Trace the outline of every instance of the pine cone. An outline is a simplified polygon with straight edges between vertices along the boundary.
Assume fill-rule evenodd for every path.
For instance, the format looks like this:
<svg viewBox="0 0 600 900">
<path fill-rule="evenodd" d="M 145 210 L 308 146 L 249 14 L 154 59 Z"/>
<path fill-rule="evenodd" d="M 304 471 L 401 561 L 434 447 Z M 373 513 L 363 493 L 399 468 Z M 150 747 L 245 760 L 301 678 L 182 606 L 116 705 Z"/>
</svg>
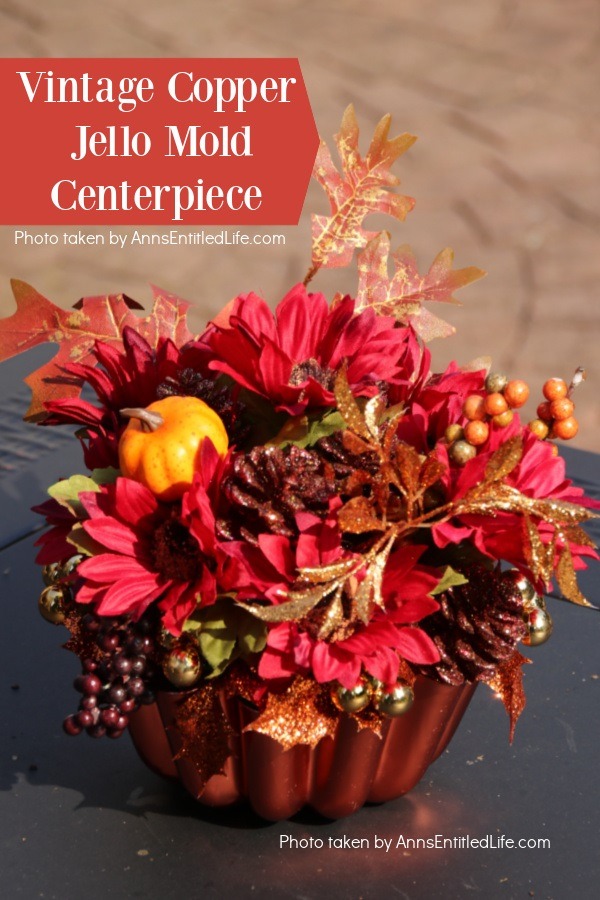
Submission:
<svg viewBox="0 0 600 900">
<path fill-rule="evenodd" d="M 343 431 L 338 431 L 326 438 L 319 440 L 315 447 L 321 457 L 329 462 L 333 469 L 338 486 L 356 470 L 365 470 L 372 475 L 377 473 L 379 466 L 379 460 L 375 452 L 367 452 L 363 454 L 353 453 L 344 446 Z"/>
<path fill-rule="evenodd" d="M 206 378 L 200 373 L 190 368 L 184 368 L 178 372 L 177 377 L 168 377 L 157 387 L 157 399 L 173 395 L 192 396 L 202 400 L 216 412 L 222 420 L 231 442 L 240 446 L 248 435 L 250 429 L 248 425 L 241 420 L 245 409 L 244 405 L 237 400 L 229 386 L 217 387 L 214 379 Z"/>
<path fill-rule="evenodd" d="M 294 514 L 303 511 L 309 511 L 323 517 L 328 513 L 328 500 L 336 493 L 332 467 L 313 451 L 291 445 L 285 448 L 269 447 L 256 447 L 246 454 L 240 454 L 235 458 L 232 473 L 223 483 L 222 490 L 232 506 L 227 518 L 218 521 L 218 530 L 221 536 L 227 539 L 242 538 L 255 545 L 259 533 L 270 533 L 290 537 L 298 534 Z"/>
<path fill-rule="evenodd" d="M 454 587 L 439 596 L 441 609 L 423 620 L 419 625 L 433 640 L 442 656 L 438 664 L 421 667 L 419 671 L 426 676 L 454 685 L 476 680 L 481 674 L 492 674 L 497 665 L 512 654 L 517 643 L 525 637 L 527 630 L 523 617 L 523 597 L 514 582 L 497 571 L 491 571 L 479 565 L 465 570 L 464 574 L 469 580 L 467 584 Z"/>
</svg>

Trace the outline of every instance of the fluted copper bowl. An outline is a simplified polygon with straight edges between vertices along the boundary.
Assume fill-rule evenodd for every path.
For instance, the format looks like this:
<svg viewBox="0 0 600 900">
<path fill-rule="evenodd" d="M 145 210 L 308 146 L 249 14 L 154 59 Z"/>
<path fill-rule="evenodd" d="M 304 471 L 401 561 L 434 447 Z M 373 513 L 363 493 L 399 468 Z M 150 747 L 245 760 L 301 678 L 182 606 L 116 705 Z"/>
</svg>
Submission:
<svg viewBox="0 0 600 900">
<path fill-rule="evenodd" d="M 186 758 L 174 759 L 181 747 L 181 740 L 173 724 L 181 693 L 159 692 L 156 703 L 142 707 L 131 717 L 130 732 L 135 746 L 143 761 L 158 774 L 178 781 L 201 803 L 208 806 L 224 806 L 247 800 L 256 813 L 268 820 L 276 821 L 288 818 L 306 806 L 331 819 L 347 816 L 368 802 L 384 802 L 398 797 L 412 789 L 447 746 L 457 727 L 475 690 L 474 683 L 451 688 L 420 676 L 415 683 L 415 704 L 402 716 L 385 722 L 381 739 L 368 729 L 359 730 L 351 716 L 341 716 L 334 738 L 326 737 L 314 749 L 299 745 L 287 751 L 271 738 L 256 732 L 242 730 L 258 715 L 256 710 L 237 698 L 222 702 L 235 733 L 230 743 L 231 753 L 223 773 L 212 777 L 203 787 L 194 765 Z"/>
</svg>

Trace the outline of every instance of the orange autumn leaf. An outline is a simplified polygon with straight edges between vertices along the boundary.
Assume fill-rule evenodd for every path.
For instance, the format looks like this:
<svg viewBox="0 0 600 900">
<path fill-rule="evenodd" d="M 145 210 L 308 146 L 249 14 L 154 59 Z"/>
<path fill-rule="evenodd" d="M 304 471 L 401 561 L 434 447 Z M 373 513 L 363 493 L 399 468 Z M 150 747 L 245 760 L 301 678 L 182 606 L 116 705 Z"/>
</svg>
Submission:
<svg viewBox="0 0 600 900">
<path fill-rule="evenodd" d="M 62 309 L 38 293 L 32 286 L 14 279 L 11 283 L 17 306 L 15 314 L 0 320 L 0 362 L 43 343 L 55 343 L 59 345 L 55 357 L 29 375 L 25 380 L 32 391 L 32 402 L 24 418 L 35 421 L 44 417 L 44 402 L 79 395 L 80 386 L 75 379 L 67 375 L 64 368 L 68 364 L 79 363 L 91 365 L 96 364 L 92 352 L 95 340 L 101 340 L 122 348 L 123 329 L 130 325 L 155 348 L 160 338 L 171 338 L 180 345 L 192 337 L 186 327 L 186 314 L 189 304 L 174 295 L 153 287 L 154 302 L 152 312 L 142 319 L 132 310 L 143 310 L 141 305 L 122 294 L 82 298 L 72 309 Z"/>
<path fill-rule="evenodd" d="M 390 278 L 388 268 L 390 249 L 390 235 L 386 232 L 381 232 L 372 240 L 358 257 L 359 286 L 357 296 L 357 311 L 370 307 L 381 315 L 392 315 L 402 322 L 412 325 L 424 341 L 449 336 L 455 332 L 455 328 L 423 307 L 423 303 L 429 301 L 452 303 L 460 303 L 453 296 L 454 292 L 487 274 L 482 270 L 473 266 L 457 269 L 452 269 L 453 253 L 449 247 L 440 252 L 424 276 L 419 273 L 413 251 L 406 245 L 401 246 L 392 256 L 394 263 L 394 275 Z"/>
<path fill-rule="evenodd" d="M 358 146 L 359 131 L 353 106 L 349 105 L 344 114 L 340 131 L 335 138 L 342 166 L 342 175 L 336 168 L 326 143 L 321 141 L 312 174 L 328 195 L 330 206 L 330 216 L 312 215 L 312 267 L 304 283 L 309 281 L 320 267 L 343 267 L 351 262 L 354 249 L 364 247 L 376 232 L 363 229 L 363 220 L 370 213 L 384 213 L 402 221 L 415 204 L 412 198 L 395 193 L 391 190 L 399 184 L 399 179 L 389 171 L 394 161 L 412 145 L 417 138 L 407 133 L 388 140 L 391 117 L 387 114 L 378 124 L 366 156 L 361 156 Z"/>
</svg>

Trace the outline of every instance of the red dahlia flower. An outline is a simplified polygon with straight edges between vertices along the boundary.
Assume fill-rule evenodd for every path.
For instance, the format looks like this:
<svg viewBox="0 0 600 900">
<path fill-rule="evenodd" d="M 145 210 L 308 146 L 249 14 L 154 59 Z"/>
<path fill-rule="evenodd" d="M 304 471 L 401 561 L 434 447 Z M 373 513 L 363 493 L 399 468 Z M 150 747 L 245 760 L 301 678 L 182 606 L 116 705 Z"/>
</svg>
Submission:
<svg viewBox="0 0 600 900">
<path fill-rule="evenodd" d="M 334 406 L 333 388 L 336 374 L 346 360 L 348 367 L 347 375 L 353 394 L 361 396 L 371 396 L 378 392 L 378 383 L 394 384 L 403 380 L 409 381 L 415 370 L 414 360 L 415 338 L 411 328 L 397 328 L 393 317 L 377 316 L 371 308 L 354 315 L 355 301 L 346 296 L 331 310 L 322 293 L 308 294 L 303 285 L 297 285 L 283 298 L 274 315 L 263 299 L 252 293 L 235 299 L 227 325 L 213 323 L 206 331 L 198 345 L 206 350 L 210 358 L 209 368 L 229 375 L 239 384 L 269 400 L 277 410 L 299 415 L 307 408 Z M 411 356 L 404 372 L 403 359 L 410 352 Z"/>
</svg>

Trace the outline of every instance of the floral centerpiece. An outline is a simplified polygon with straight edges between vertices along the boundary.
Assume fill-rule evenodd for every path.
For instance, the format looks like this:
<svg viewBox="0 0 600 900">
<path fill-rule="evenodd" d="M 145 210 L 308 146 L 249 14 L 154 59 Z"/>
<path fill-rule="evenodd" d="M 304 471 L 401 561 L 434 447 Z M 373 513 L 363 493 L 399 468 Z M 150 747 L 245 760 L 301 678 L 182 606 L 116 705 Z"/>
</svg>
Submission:
<svg viewBox="0 0 600 900">
<path fill-rule="evenodd" d="M 577 432 L 572 393 L 584 374 L 579 370 L 570 385 L 558 377 L 546 381 L 537 418 L 524 425 L 517 410 L 528 400 L 529 386 L 477 363 L 433 373 L 427 342 L 454 330 L 424 307 L 426 301 L 454 302 L 453 292 L 485 274 L 473 267 L 453 270 L 451 250 L 442 252 L 422 275 L 410 250 L 403 246 L 393 255 L 394 273 L 389 274 L 390 235 L 364 230 L 366 214 L 378 212 L 403 220 L 414 202 L 398 193 L 391 165 L 415 140 L 408 134 L 389 140 L 389 116 L 380 122 L 366 156 L 360 155 L 354 110 L 347 109 L 338 138 L 341 174 L 322 142 L 313 173 L 330 198 L 330 215 L 314 217 L 311 269 L 273 311 L 254 293 L 239 295 L 196 337 L 186 329 L 186 302 L 158 290 L 149 316 L 124 295 L 86 298 L 69 311 L 60 310 L 23 283 L 14 283 L 18 312 L 1 323 L 3 357 L 46 339 L 60 343 L 56 358 L 28 378 L 34 397 L 27 417 L 44 426 L 76 424 L 87 474 L 73 474 L 49 488 L 50 499 L 37 508 L 49 525 L 37 542 L 46 582 L 39 604 L 43 616 L 70 629 L 67 647 L 80 657 L 79 708 L 64 721 L 66 733 L 118 737 L 129 727 L 142 757 L 162 774 L 178 777 L 205 803 L 229 803 L 246 795 L 266 817 L 287 816 L 308 801 L 327 815 L 346 814 L 368 799 L 383 800 L 409 789 L 449 740 L 477 682 L 499 691 L 514 724 L 524 705 L 521 646 L 545 642 L 553 627 L 542 596 L 554 578 L 566 600 L 589 605 L 577 587 L 576 571 L 597 554 L 583 527 L 595 504 L 568 480 L 554 440 Z M 321 267 L 348 266 L 359 251 L 357 296 L 325 297 L 306 288 Z"/>
</svg>

